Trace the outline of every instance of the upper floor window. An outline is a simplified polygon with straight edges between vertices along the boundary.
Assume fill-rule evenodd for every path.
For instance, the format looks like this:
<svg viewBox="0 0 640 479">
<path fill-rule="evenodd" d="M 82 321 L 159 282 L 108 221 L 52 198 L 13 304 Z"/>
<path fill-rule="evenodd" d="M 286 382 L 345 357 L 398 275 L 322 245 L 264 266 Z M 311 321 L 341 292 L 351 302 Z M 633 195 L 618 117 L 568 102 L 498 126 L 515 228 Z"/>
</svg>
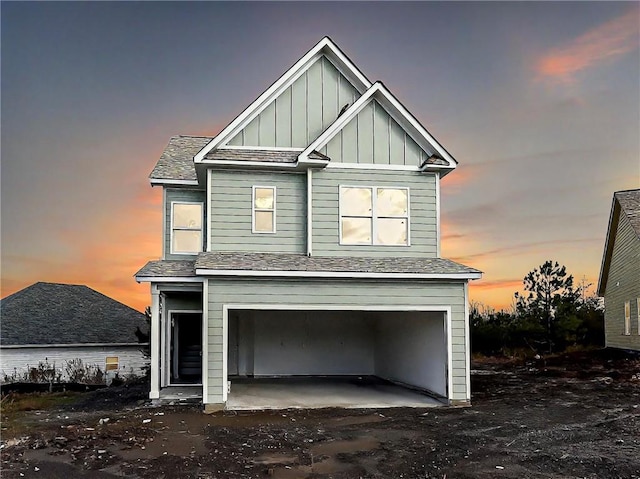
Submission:
<svg viewBox="0 0 640 479">
<path fill-rule="evenodd" d="M 340 186 L 340 245 L 378 245 L 409 246 L 409 188 L 387 187 L 360 187 Z"/>
<path fill-rule="evenodd" d="M 176 202 L 172 202 L 171 229 L 171 254 L 196 254 L 202 251 L 203 240 L 202 237 L 203 212 L 203 203 Z"/>
<path fill-rule="evenodd" d="M 276 188 L 269 186 L 253 186 L 252 203 L 252 233 L 276 233 Z"/>
<path fill-rule="evenodd" d="M 631 322 L 630 301 L 626 301 L 624 304 L 624 334 L 626 335 L 630 335 L 631 333 Z"/>
</svg>

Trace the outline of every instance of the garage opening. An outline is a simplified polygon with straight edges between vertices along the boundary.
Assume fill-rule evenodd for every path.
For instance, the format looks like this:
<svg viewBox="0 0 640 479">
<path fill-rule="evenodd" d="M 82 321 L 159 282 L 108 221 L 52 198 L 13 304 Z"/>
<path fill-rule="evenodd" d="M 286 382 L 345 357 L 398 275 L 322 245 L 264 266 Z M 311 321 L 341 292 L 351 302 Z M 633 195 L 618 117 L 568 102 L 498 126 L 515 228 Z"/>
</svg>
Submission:
<svg viewBox="0 0 640 479">
<path fill-rule="evenodd" d="M 354 407 L 417 406 L 440 405 L 448 395 L 447 386 L 447 350 L 446 317 L 444 312 L 422 311 L 393 312 L 387 311 L 296 311 L 232 310 L 228 317 L 228 349 L 227 372 L 231 386 L 227 402 L 228 408 L 268 408 L 271 403 L 285 407 L 320 407 L 331 406 Z"/>
</svg>

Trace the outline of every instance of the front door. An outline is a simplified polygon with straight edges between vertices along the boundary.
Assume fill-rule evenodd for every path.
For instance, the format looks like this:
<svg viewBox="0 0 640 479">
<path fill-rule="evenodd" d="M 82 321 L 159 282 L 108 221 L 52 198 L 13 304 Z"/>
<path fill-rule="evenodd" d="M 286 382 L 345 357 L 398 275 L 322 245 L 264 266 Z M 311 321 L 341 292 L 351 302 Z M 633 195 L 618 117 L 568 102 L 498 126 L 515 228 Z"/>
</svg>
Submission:
<svg viewBox="0 0 640 479">
<path fill-rule="evenodd" d="M 202 313 L 182 313 L 172 313 L 171 318 L 171 338 L 170 345 L 171 351 L 170 384 L 199 384 L 202 380 Z"/>
</svg>

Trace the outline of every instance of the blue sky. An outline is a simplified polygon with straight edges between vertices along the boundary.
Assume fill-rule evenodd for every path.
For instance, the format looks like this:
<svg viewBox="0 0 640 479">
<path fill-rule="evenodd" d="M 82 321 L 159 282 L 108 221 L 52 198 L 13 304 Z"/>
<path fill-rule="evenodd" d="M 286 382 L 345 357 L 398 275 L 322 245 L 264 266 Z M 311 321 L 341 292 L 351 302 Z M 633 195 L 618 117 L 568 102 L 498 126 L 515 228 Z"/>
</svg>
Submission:
<svg viewBox="0 0 640 479">
<path fill-rule="evenodd" d="M 160 256 L 160 191 L 149 186 L 146 177 L 172 134 L 214 135 L 325 35 L 329 35 L 372 81 L 381 80 L 461 163 L 442 183 L 443 254 L 485 271 L 485 278 L 471 286 L 471 298 L 499 307 L 508 306 L 525 273 L 550 258 L 565 264 L 575 276 L 596 283 L 613 191 L 640 187 L 640 11 L 636 2 L 374 3 L 70 2 L 1 2 L 2 151 L 1 178 L 2 297 L 38 280 L 84 283 L 140 309 L 148 302 L 147 287 L 136 284 L 131 275 L 147 260 Z"/>
</svg>

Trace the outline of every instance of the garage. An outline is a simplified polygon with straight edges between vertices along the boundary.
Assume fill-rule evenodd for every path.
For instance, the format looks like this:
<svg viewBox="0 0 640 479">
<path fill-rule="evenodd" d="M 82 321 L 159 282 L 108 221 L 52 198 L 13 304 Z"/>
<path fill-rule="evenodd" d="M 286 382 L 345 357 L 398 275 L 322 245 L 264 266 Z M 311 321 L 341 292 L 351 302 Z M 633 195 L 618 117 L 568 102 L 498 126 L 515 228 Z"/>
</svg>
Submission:
<svg viewBox="0 0 640 479">
<path fill-rule="evenodd" d="M 447 340 L 447 311 L 427 310 L 398 311 L 363 309 L 335 310 L 297 309 L 267 309 L 257 306 L 253 309 L 230 309 L 227 313 L 227 380 L 229 385 L 227 409 L 258 409 L 297 407 L 393 407 L 401 406 L 424 407 L 442 405 L 448 396 L 449 347 Z"/>
</svg>

